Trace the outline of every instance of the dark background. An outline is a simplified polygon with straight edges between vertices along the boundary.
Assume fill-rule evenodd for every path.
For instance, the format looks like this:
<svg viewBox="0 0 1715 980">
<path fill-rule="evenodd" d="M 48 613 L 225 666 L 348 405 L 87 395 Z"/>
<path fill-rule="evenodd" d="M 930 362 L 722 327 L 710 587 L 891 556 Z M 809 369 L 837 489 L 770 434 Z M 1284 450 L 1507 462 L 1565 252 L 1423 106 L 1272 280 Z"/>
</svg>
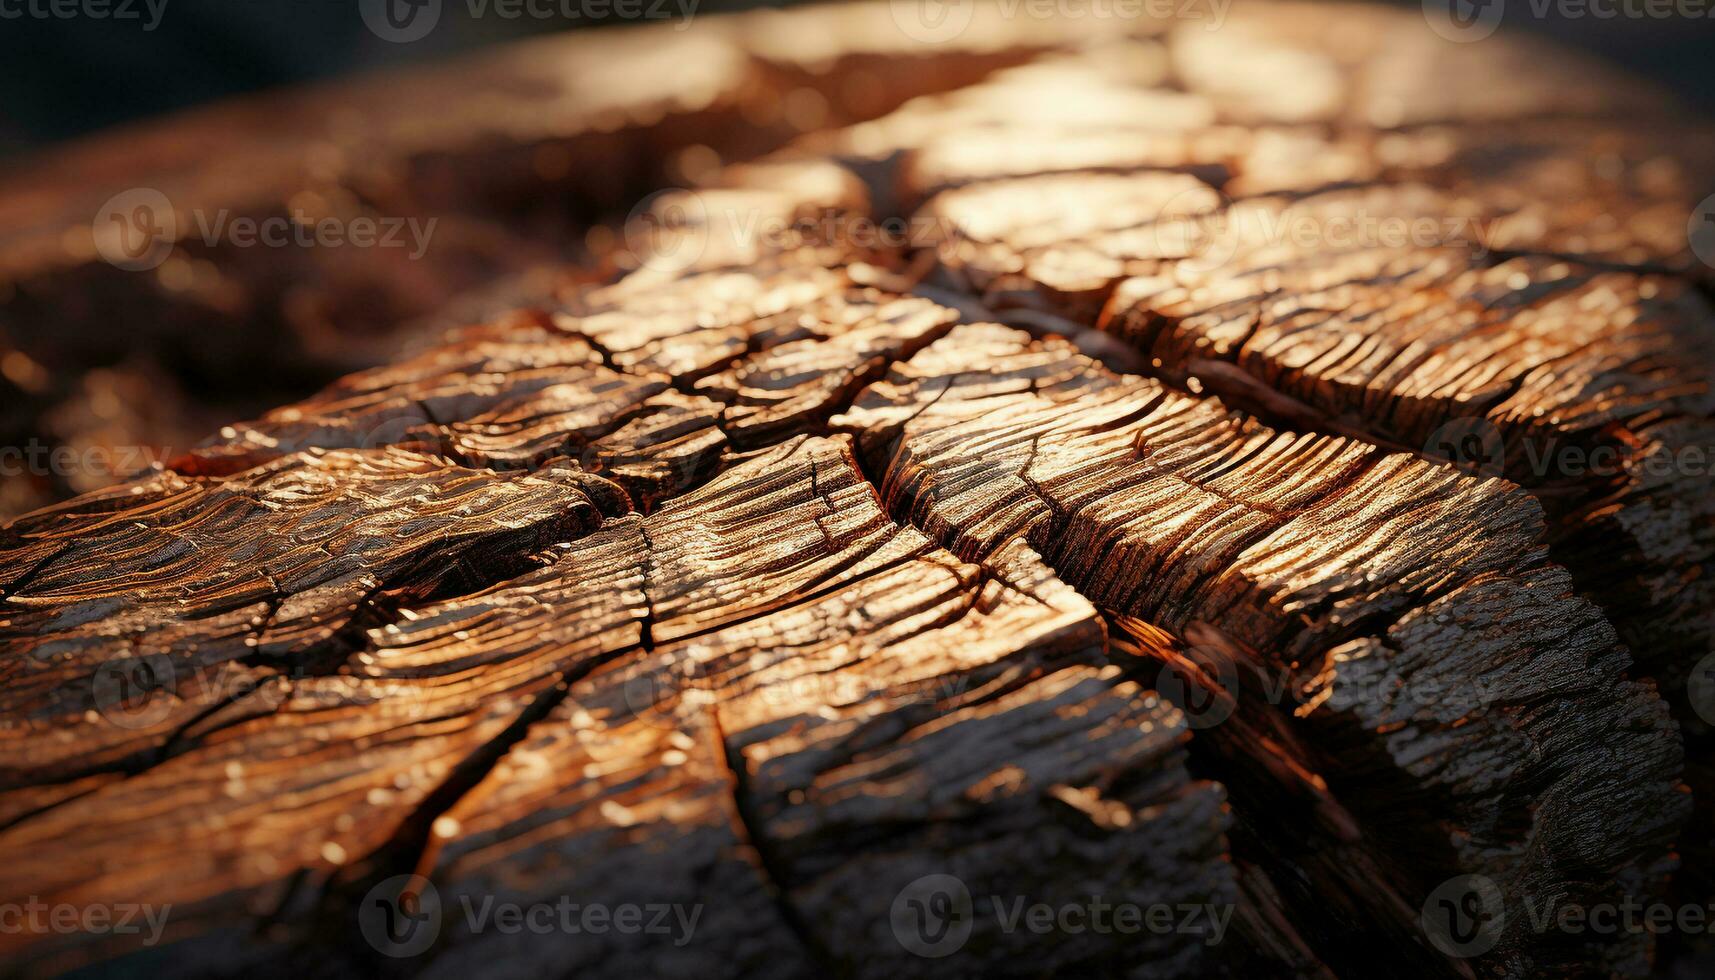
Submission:
<svg viewBox="0 0 1715 980">
<path fill-rule="evenodd" d="M 0 156 L 136 118 L 157 114 L 231 95 L 384 65 L 437 59 L 464 50 L 534 33 L 568 29 L 601 29 L 596 22 L 469 17 L 466 0 L 445 0 L 440 23 L 425 40 L 407 44 L 386 43 L 369 32 L 359 17 L 357 0 L 168 0 L 156 30 L 143 32 L 140 21 L 23 18 L 0 20 Z M 1708 114 L 1715 114 L 1715 18 L 1687 20 L 1534 18 L 1531 0 L 1508 0 L 1501 31 L 1531 32 L 1567 41 L 1667 85 Z M 761 6 L 748 0 L 698 0 L 697 15 Z M 33 0 L 0 0 L 13 10 Z"/>
</svg>

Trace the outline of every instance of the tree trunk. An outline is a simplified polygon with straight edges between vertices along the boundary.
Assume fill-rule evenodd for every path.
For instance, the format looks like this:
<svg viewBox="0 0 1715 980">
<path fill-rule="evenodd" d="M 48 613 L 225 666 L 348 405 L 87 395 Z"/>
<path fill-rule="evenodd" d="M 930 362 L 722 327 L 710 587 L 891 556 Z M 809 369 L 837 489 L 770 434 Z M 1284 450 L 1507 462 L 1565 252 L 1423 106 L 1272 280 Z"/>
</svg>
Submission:
<svg viewBox="0 0 1715 980">
<path fill-rule="evenodd" d="M 943 51 L 894 36 L 888 10 L 858 7 L 698 25 L 691 38 L 755 73 L 743 84 L 818 96 L 882 87 L 790 140 L 725 133 L 720 99 L 649 153 L 720 139 L 731 163 L 640 206 L 585 269 L 531 289 L 528 303 L 221 433 L 154 473 L 18 518 L 0 536 L 0 892 L 40 909 L 132 911 L 141 931 L 41 926 L 0 932 L 7 971 L 28 976 L 84 966 L 210 974 L 968 975 L 1633 976 L 1698 952 L 1697 936 L 1588 925 L 1601 908 L 1709 906 L 1714 515 L 1710 278 L 1684 222 L 1715 155 L 1649 92 L 1551 51 L 1441 41 L 1412 13 L 1281 5 L 1235 12 L 1222 29 L 1139 21 L 1126 36 L 984 12 Z M 846 25 L 849 50 L 792 63 L 776 33 Z M 562 178 L 535 174 L 487 219 L 517 231 Z M 522 138 L 467 155 L 470 174 L 504 174 Z M 414 214 L 438 207 L 421 187 L 395 203 Z M 396 165 L 419 151 L 383 140 L 377 152 Z M 459 134 L 481 107 L 453 96 Z"/>
</svg>

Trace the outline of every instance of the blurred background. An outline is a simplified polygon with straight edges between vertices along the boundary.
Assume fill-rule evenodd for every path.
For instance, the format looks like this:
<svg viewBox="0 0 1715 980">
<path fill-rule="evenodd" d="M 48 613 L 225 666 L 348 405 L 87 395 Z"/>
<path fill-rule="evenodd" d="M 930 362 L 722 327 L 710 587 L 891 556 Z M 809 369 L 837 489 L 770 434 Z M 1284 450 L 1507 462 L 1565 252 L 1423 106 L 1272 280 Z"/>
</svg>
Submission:
<svg viewBox="0 0 1715 980">
<path fill-rule="evenodd" d="M 433 33 L 416 43 L 396 44 L 379 39 L 360 19 L 358 0 L 155 0 L 164 14 L 152 30 L 141 31 L 139 21 L 5 17 L 5 12 L 53 0 L 0 0 L 0 86 L 0 155 L 17 155 L 38 146 L 129 120 L 184 108 L 226 96 L 399 63 L 430 61 L 460 51 L 531 34 L 576 29 L 599 29 L 619 23 L 619 18 L 558 19 L 471 17 L 469 3 L 446 3 Z M 1540 17 L 1530 0 L 1514 0 L 1500 30 L 1536 33 L 1576 45 L 1669 87 L 1707 113 L 1715 115 L 1715 88 L 1708 68 L 1715 45 L 1715 19 L 1598 18 L 1596 10 L 1625 0 L 1599 0 L 1578 17 L 1576 4 L 1555 4 Z M 674 6 L 690 4 L 697 15 L 784 4 L 760 4 L 743 0 L 674 0 Z M 130 3 L 147 19 L 145 0 L 113 0 L 113 4 Z"/>
</svg>

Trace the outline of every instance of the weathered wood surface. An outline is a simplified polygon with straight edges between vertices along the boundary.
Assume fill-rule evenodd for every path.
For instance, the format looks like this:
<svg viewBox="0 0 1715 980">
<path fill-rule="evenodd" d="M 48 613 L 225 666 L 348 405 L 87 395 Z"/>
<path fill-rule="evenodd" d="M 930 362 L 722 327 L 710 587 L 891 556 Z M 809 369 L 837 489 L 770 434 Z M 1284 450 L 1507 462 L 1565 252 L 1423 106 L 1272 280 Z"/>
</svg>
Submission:
<svg viewBox="0 0 1715 980">
<path fill-rule="evenodd" d="M 531 287 L 531 308 L 495 316 L 216 434 L 157 473 L 25 516 L 0 531 L 0 893 L 71 905 L 171 904 L 163 945 L 85 932 L 0 932 L 6 972 L 165 968 L 193 974 L 977 975 L 1642 976 L 1697 938 L 1539 928 L 1531 906 L 1710 901 L 1709 719 L 1695 667 L 1711 648 L 1712 495 L 1692 456 L 1715 442 L 1710 279 L 1684 238 L 1711 156 L 1654 95 L 1596 69 L 1505 41 L 1444 45 L 1415 16 L 1286 6 L 1236 11 L 1222 29 L 1141 21 L 1123 38 L 984 16 L 948 51 L 900 42 L 886 7 L 770 15 L 772 26 L 834 25 L 845 39 L 798 46 L 727 23 L 688 31 L 690 48 L 843 106 L 766 158 L 701 172 L 609 229 L 597 264 Z M 1008 929 L 1000 904 L 1224 910 L 1220 929 Z M 673 909 L 678 932 L 494 929 L 470 909 L 567 903 Z M 1445 881 L 1466 874 L 1490 881 L 1507 912 L 1470 951 L 1425 924 Z M 939 875 L 970 893 L 969 933 L 938 958 L 914 920 L 948 897 Z M 714 98 L 626 152 L 664 154 L 730 125 Z M 579 167 L 510 184 L 514 230 L 533 199 L 576 184 Z M 421 144 L 441 155 L 494 100 L 472 95 Z M 522 143 L 455 151 L 472 181 Z M 389 939 L 389 912 L 421 911 L 430 942 Z M 1372 218 L 1436 228 L 1431 240 L 1391 238 Z M 584 191 L 622 210 L 646 185 Z M 552 70 L 557 48 L 532 48 L 524 62 Z"/>
</svg>

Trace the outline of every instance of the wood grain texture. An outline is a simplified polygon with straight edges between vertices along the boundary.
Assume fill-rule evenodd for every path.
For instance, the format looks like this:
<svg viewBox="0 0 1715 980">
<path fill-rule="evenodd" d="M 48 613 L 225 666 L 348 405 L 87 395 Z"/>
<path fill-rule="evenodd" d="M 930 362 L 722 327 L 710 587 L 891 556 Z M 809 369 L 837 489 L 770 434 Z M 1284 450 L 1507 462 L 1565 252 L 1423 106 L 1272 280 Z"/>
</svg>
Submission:
<svg viewBox="0 0 1715 980">
<path fill-rule="evenodd" d="M 696 67 L 652 74 L 612 106 L 563 79 L 526 100 L 458 90 L 476 66 L 423 75 L 452 108 L 424 119 L 369 88 L 356 104 L 382 127 L 330 180 L 514 236 L 460 307 L 484 314 L 186 448 L 156 470 L 16 519 L 0 534 L 0 893 L 69 906 L 171 905 L 162 942 L 80 929 L 0 932 L 0 973 L 171 971 L 194 975 L 632 975 L 1643 976 L 1697 953 L 1697 936 L 1564 929 L 1532 920 L 1541 904 L 1706 903 L 1715 895 L 1705 686 L 1715 532 L 1704 459 L 1715 453 L 1712 281 L 1685 234 L 1711 172 L 1708 132 L 1632 81 L 1528 43 L 1443 44 L 1414 13 L 1279 5 L 1235 9 L 1221 25 L 1139 19 L 1118 32 L 983 11 L 948 45 L 913 42 L 885 5 L 702 22 L 643 62 Z M 302 185 L 308 120 L 211 168 L 262 155 L 280 169 L 219 185 L 246 200 Z M 1465 875 L 1487 882 L 1504 910 L 1470 947 L 1431 916 Z M 482 71 L 599 76 L 609 61 L 568 68 L 581 42 L 554 42 L 491 59 Z M 1092 929 L 1097 909 L 1124 909 L 1155 925 Z M 242 127 L 253 107 L 169 125 Z M 105 292 L 66 283 L 36 313 Z M 35 207 L 71 207 L 42 176 Z M 595 201 L 572 217 L 537 203 Z"/>
</svg>

